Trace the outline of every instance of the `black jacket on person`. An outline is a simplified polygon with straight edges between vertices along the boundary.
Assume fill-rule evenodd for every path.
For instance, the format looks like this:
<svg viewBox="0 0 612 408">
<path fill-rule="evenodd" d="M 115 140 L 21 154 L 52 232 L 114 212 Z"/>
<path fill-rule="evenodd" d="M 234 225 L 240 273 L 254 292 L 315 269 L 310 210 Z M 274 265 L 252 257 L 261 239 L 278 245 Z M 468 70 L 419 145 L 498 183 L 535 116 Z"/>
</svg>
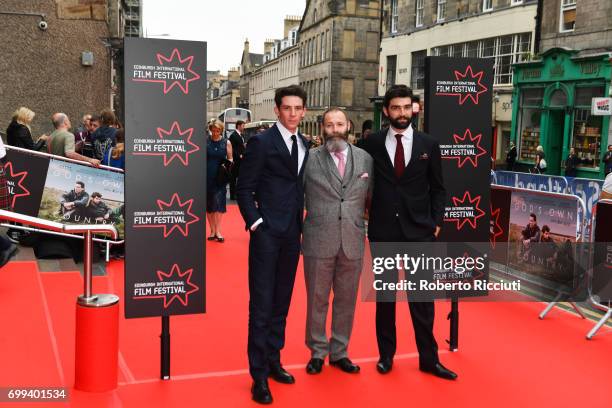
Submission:
<svg viewBox="0 0 612 408">
<path fill-rule="evenodd" d="M 399 222 L 405 241 L 418 240 L 433 236 L 436 226 L 442 226 L 446 193 L 443 183 L 440 149 L 439 144 L 435 138 L 423 132 L 414 131 L 410 162 L 408 162 L 400 179 L 396 178 L 393 165 L 385 145 L 388 129 L 369 135 L 363 147 L 374 158 L 374 186 L 369 217 L 368 235 L 371 241 L 387 241 L 387 231 Z"/>
<path fill-rule="evenodd" d="M 35 143 L 32 138 L 31 133 L 28 127 L 13 120 L 9 125 L 6 132 L 7 136 L 7 144 L 15 147 L 24 148 L 30 150 L 40 151 L 45 145 L 45 140 L 40 140 Z"/>
<path fill-rule="evenodd" d="M 571 177 L 575 177 L 577 173 L 576 169 L 580 161 L 578 157 L 574 154 L 574 155 L 569 154 L 565 162 L 565 175 Z"/>
<path fill-rule="evenodd" d="M 243 157 L 246 150 L 244 140 L 243 142 L 243 137 L 240 136 L 237 131 L 233 131 L 231 135 L 229 136 L 229 140 L 232 146 L 232 154 L 235 165 L 242 159 L 240 158 Z"/>
</svg>

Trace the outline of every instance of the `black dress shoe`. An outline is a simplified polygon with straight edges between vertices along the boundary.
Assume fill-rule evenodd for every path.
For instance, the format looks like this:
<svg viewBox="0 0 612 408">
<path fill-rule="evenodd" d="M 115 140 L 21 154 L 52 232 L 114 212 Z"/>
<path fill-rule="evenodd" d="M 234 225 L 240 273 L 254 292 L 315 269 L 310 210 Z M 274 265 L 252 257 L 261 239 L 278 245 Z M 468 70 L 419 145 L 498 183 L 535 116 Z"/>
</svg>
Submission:
<svg viewBox="0 0 612 408">
<path fill-rule="evenodd" d="M 319 374 L 322 370 L 324 362 L 324 360 L 322 359 L 316 358 L 312 358 L 308 363 L 306 367 L 306 370 L 308 374 Z"/>
<path fill-rule="evenodd" d="M 295 378 L 289 373 L 279 364 L 274 364 L 270 366 L 269 377 L 276 381 L 280 383 L 287 384 L 291 384 L 295 383 Z"/>
<path fill-rule="evenodd" d="M 271 404 L 273 400 L 268 384 L 267 380 L 254 380 L 251 390 L 252 395 L 252 399 L 256 402 L 262 404 Z"/>
<path fill-rule="evenodd" d="M 336 361 L 331 361 L 330 359 L 330 365 L 333 366 L 340 368 L 343 372 L 354 374 L 359 372 L 360 371 L 360 367 L 359 366 L 352 363 L 350 359 L 345 357 L 340 359 Z"/>
<path fill-rule="evenodd" d="M 391 358 L 385 357 L 381 357 L 378 362 L 376 366 L 378 372 L 382 374 L 386 374 L 390 372 L 392 369 L 393 363 L 393 359 Z"/>
<path fill-rule="evenodd" d="M 433 367 L 420 367 L 420 370 L 424 372 L 430 373 L 436 376 L 444 379 L 453 380 L 457 379 L 457 374 L 446 368 L 440 363 L 436 363 Z"/>
</svg>

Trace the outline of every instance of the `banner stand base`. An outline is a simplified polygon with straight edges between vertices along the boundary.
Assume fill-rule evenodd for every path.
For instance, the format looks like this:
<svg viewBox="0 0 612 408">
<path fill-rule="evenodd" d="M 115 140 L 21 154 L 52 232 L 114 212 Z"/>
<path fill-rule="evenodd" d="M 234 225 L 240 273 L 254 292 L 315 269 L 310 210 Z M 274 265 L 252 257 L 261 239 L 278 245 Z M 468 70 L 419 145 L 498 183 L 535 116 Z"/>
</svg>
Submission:
<svg viewBox="0 0 612 408">
<path fill-rule="evenodd" d="M 160 356 L 161 358 L 161 368 L 160 379 L 165 380 L 170 380 L 170 316 L 161 316 L 162 327 L 162 331 L 160 336 L 161 344 Z"/>
</svg>

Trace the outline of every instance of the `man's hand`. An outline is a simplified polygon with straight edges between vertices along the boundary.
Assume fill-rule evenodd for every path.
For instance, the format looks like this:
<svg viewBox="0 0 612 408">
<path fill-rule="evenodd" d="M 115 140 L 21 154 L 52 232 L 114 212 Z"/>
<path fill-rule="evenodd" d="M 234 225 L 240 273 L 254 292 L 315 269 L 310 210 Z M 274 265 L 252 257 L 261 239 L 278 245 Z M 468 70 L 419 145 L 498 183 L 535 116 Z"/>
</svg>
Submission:
<svg viewBox="0 0 612 408">
<path fill-rule="evenodd" d="M 436 226 L 436 228 L 434 234 L 435 238 L 437 239 L 439 235 L 441 228 L 440 226 Z"/>
<path fill-rule="evenodd" d="M 39 139 L 39 140 L 48 141 L 49 137 L 47 134 L 44 134 L 40 136 Z"/>
<path fill-rule="evenodd" d="M 99 167 L 100 163 L 101 163 L 100 160 L 96 159 L 90 159 L 88 160 L 91 165 L 95 167 Z"/>
</svg>

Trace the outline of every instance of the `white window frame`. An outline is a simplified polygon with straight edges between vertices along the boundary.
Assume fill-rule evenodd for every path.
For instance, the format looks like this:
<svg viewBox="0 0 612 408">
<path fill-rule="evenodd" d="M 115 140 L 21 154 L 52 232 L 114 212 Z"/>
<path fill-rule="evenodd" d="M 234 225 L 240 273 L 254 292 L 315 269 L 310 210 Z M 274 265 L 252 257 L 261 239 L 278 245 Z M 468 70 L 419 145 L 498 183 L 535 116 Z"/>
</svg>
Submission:
<svg viewBox="0 0 612 408">
<path fill-rule="evenodd" d="M 514 6 L 523 4 L 523 0 L 511 0 L 511 6 Z"/>
<path fill-rule="evenodd" d="M 437 14 L 436 12 L 437 17 L 436 22 L 441 23 L 439 22 L 444 22 L 446 17 L 446 12 L 447 0 L 437 0 Z"/>
<path fill-rule="evenodd" d="M 397 27 L 399 20 L 398 5 L 398 1 L 400 0 L 391 0 L 391 17 L 390 32 L 393 33 L 397 33 Z"/>
<path fill-rule="evenodd" d="M 424 0 L 416 0 L 415 5 L 416 3 L 416 14 L 415 27 L 421 27 L 423 26 L 424 6 Z"/>
<path fill-rule="evenodd" d="M 576 10 L 576 5 L 577 1 L 575 0 L 561 0 L 560 3 L 560 13 L 559 28 L 559 32 L 562 33 L 572 32 L 576 29 L 574 28 L 568 30 L 563 28 L 564 20 L 563 16 L 564 12 L 564 11 L 575 10 Z M 575 23 L 574 21 L 574 25 L 575 27 Z"/>
<path fill-rule="evenodd" d="M 483 0 L 482 3 L 482 10 L 483 12 L 487 12 L 493 10 L 493 0 Z"/>
</svg>

